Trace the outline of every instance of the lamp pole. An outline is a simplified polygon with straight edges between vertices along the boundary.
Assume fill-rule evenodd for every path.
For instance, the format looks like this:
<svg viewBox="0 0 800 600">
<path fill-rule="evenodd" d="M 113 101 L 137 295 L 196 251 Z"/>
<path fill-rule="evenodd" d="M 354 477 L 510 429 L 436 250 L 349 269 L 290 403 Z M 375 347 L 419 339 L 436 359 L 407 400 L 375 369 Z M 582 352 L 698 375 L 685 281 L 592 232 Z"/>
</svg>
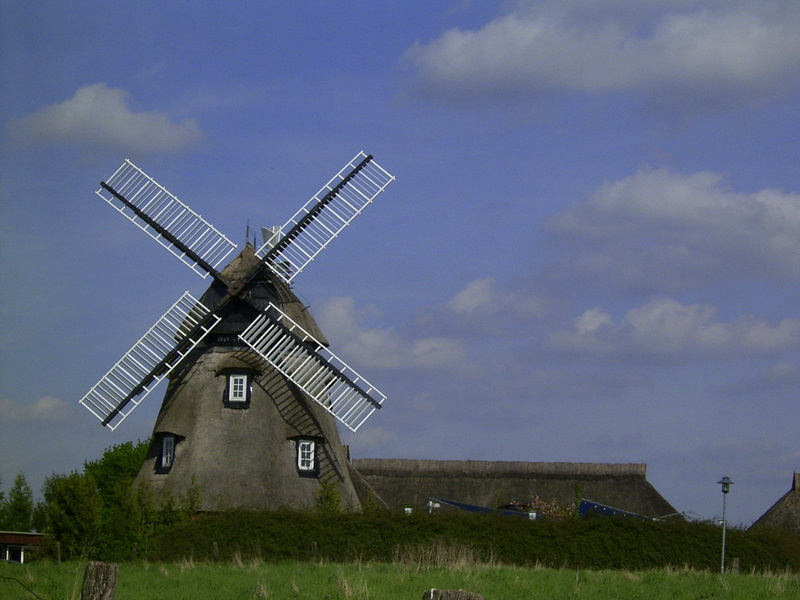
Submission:
<svg viewBox="0 0 800 600">
<path fill-rule="evenodd" d="M 721 485 L 723 496 L 722 530 L 722 543 L 721 566 L 721 574 L 724 575 L 725 570 L 726 532 L 727 523 L 726 514 L 726 501 L 727 495 L 730 491 L 730 486 L 735 483 L 727 476 L 723 476 L 721 480 L 716 483 Z"/>
</svg>

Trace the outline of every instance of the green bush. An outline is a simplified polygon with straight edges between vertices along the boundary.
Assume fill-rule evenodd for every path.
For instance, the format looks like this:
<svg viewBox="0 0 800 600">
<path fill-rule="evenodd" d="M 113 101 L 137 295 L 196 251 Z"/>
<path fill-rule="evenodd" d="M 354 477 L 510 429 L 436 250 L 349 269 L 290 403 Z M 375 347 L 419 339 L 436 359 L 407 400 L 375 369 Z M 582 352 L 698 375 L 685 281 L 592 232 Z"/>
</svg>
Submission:
<svg viewBox="0 0 800 600">
<path fill-rule="evenodd" d="M 447 547 L 457 556 L 469 555 L 476 562 L 526 566 L 538 565 L 558 568 L 639 570 L 671 566 L 711 570 L 719 569 L 722 531 L 714 525 L 682 522 L 653 522 L 611 517 L 554 521 L 531 521 L 521 518 L 452 514 L 403 516 L 384 512 L 357 513 L 285 512 L 236 512 L 200 515 L 165 529 L 154 538 L 150 558 L 154 560 L 229 560 L 233 556 L 271 561 L 292 560 L 318 560 L 336 562 L 367 561 L 390 562 L 406 559 L 422 561 L 421 556 L 441 557 Z M 738 557 L 742 571 L 800 570 L 800 536 L 772 531 L 750 532 L 733 529 L 728 532 L 727 544 L 729 560 Z"/>
</svg>

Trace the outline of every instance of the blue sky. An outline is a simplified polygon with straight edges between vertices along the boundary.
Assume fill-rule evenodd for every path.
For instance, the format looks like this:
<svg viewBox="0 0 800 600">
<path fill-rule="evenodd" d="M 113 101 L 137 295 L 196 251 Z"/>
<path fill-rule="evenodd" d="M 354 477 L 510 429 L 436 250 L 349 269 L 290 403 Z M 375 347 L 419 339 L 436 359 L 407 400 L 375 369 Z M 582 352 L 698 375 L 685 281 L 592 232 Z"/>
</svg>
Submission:
<svg viewBox="0 0 800 600">
<path fill-rule="evenodd" d="M 241 246 L 247 228 L 282 224 L 360 149 L 370 153 L 397 181 L 294 283 L 339 355 L 388 394 L 387 404 L 354 435 L 343 435 L 355 457 L 648 463 L 648 478 L 676 509 L 711 519 L 722 511 L 718 479 L 726 474 L 736 482 L 728 502 L 731 522 L 749 524 L 790 488 L 792 471 L 799 470 L 800 316 L 800 7 L 794 2 L 653 0 L 374 3 L 49 2 L 1 0 L 0 5 L 0 278 L 0 477 L 6 490 L 21 469 L 37 490 L 45 475 L 79 468 L 109 445 L 148 437 L 163 391 L 157 390 L 112 434 L 77 402 L 185 289 L 199 295 L 207 284 L 94 196 L 98 185 L 128 157 Z"/>
</svg>

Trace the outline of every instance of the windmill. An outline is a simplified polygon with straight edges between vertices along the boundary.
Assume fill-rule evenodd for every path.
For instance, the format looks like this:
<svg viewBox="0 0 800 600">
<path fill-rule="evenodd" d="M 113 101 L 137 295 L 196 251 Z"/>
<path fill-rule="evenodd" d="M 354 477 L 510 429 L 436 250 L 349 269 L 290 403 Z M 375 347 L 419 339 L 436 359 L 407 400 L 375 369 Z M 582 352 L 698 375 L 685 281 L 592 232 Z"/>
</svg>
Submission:
<svg viewBox="0 0 800 600">
<path fill-rule="evenodd" d="M 169 382 L 154 428 L 147 458 L 136 480 L 177 496 L 195 485 L 201 490 L 202 509 L 312 507 L 324 485 L 337 486 L 345 509 L 359 506 L 335 421 L 355 432 L 384 401 L 386 396 L 327 348 L 327 343 L 312 316 L 291 289 L 294 280 L 395 178 L 361 151 L 281 227 L 263 230 L 265 242 L 259 249 L 249 243 L 226 267 L 220 269 L 237 245 L 128 160 L 95 192 L 203 278 L 212 277 L 211 285 L 199 300 L 186 291 L 79 402 L 113 431 L 165 377 Z"/>
</svg>

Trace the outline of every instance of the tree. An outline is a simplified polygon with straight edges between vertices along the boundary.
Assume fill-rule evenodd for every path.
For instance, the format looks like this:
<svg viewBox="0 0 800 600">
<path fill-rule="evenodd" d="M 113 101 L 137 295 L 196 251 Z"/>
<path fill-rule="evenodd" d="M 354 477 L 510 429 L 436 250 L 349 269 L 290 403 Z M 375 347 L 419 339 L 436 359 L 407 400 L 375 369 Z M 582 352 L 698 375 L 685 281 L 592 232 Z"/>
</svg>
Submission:
<svg viewBox="0 0 800 600">
<path fill-rule="evenodd" d="M 0 477 L 0 530 L 5 529 L 5 524 L 6 516 L 5 518 L 6 510 L 6 504 L 5 495 L 1 488 L 2 483 L 2 479 Z"/>
<path fill-rule="evenodd" d="M 151 547 L 155 532 L 191 516 L 200 506 L 199 490 L 196 485 L 176 499 L 168 492 L 158 494 L 146 484 L 134 486 L 133 482 L 144 461 L 149 445 L 146 441 L 128 442 L 108 447 L 100 459 L 85 462 L 83 473 L 73 472 L 67 475 L 53 475 L 44 482 L 42 506 L 46 525 L 44 529 L 51 539 L 60 543 L 62 555 L 67 558 L 100 558 L 104 560 L 125 560 L 135 555 L 146 556 Z"/>
<path fill-rule="evenodd" d="M 140 440 L 135 443 L 129 441 L 106 448 L 100 459 L 84 462 L 84 474 L 91 477 L 96 484 L 98 494 L 102 503 L 100 516 L 101 530 L 96 541 L 97 555 L 121 561 L 130 557 L 139 540 L 140 507 L 137 503 L 133 487 L 133 482 L 143 463 L 149 446 L 149 442 Z"/>
<path fill-rule="evenodd" d="M 16 531 L 30 531 L 32 528 L 34 505 L 33 496 L 31 489 L 27 482 L 23 472 L 19 472 L 15 478 L 13 486 L 9 492 L 8 499 L 3 503 L 2 518 L 2 529 Z"/>
<path fill-rule="evenodd" d="M 323 482 L 320 487 L 317 497 L 317 501 L 315 507 L 318 512 L 329 513 L 337 513 L 342 512 L 342 497 L 340 489 L 336 484 L 328 482 Z"/>
<path fill-rule="evenodd" d="M 46 521 L 46 503 L 41 499 L 34 504 L 32 527 L 34 531 L 41 532 L 45 530 L 47 524 Z"/>
<path fill-rule="evenodd" d="M 98 487 L 99 492 L 105 504 L 111 503 L 118 494 L 121 487 L 127 488 L 131 486 L 145 459 L 149 444 L 149 440 L 138 441 L 134 444 L 130 441 L 107 448 L 99 460 L 84 462 L 84 473 L 92 476 Z"/>
<path fill-rule="evenodd" d="M 100 531 L 102 512 L 102 500 L 92 475 L 78 473 L 74 471 L 67 475 L 53 475 L 46 480 L 43 488 L 46 507 L 47 532 L 61 543 L 62 552 L 68 559 L 90 554 L 95 545 Z"/>
</svg>

